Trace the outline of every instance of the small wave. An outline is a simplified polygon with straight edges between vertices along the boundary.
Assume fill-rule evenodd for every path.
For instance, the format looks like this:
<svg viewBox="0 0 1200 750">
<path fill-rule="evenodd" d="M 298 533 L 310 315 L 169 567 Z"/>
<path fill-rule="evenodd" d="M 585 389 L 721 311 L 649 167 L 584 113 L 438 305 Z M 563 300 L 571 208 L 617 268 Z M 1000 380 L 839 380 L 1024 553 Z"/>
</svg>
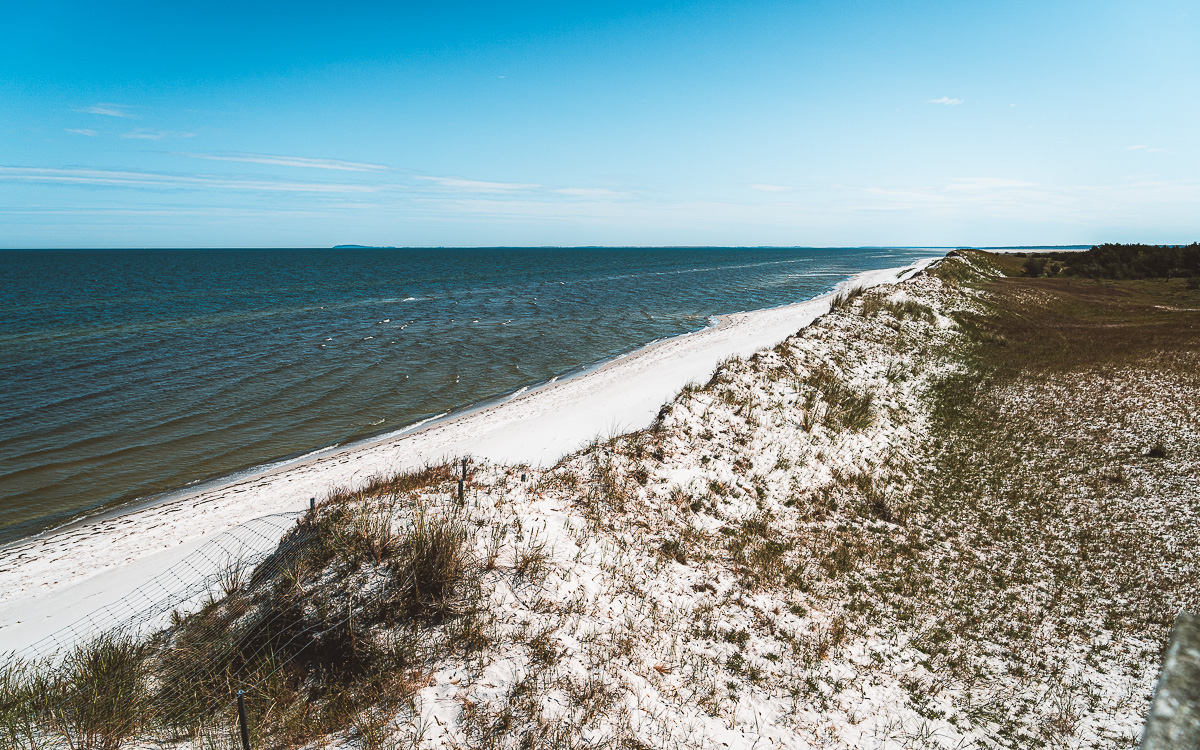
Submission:
<svg viewBox="0 0 1200 750">
<path fill-rule="evenodd" d="M 420 420 L 397 430 L 380 436 L 384 439 L 389 439 L 410 433 L 431 422 L 447 416 L 450 412 L 443 412 L 433 416 Z"/>
<path fill-rule="evenodd" d="M 528 387 L 522 387 L 509 396 L 506 400 L 510 401 L 517 398 L 524 393 L 528 391 Z"/>
</svg>

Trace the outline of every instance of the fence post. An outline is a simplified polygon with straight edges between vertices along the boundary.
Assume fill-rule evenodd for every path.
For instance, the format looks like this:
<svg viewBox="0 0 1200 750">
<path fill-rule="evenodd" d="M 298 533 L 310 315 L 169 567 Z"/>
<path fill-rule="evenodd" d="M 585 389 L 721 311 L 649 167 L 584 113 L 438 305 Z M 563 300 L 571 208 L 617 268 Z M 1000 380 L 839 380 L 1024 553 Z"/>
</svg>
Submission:
<svg viewBox="0 0 1200 750">
<path fill-rule="evenodd" d="M 238 712 L 239 718 L 240 732 L 243 750 L 250 750 L 250 743 L 244 696 L 246 691 L 239 690 L 237 694 Z"/>
<path fill-rule="evenodd" d="M 1176 620 L 1163 659 L 1159 679 L 1149 711 L 1141 745 L 1141 750 L 1182 750 L 1200 747 L 1200 616 L 1181 611 Z"/>
<path fill-rule="evenodd" d="M 310 511 L 315 512 L 315 498 L 310 498 Z"/>
<path fill-rule="evenodd" d="M 464 503 L 464 482 L 461 478 L 457 483 L 458 501 L 460 505 Z"/>
<path fill-rule="evenodd" d="M 467 475 L 467 469 L 468 459 L 464 457 L 462 460 L 462 480 L 466 481 Z"/>
</svg>

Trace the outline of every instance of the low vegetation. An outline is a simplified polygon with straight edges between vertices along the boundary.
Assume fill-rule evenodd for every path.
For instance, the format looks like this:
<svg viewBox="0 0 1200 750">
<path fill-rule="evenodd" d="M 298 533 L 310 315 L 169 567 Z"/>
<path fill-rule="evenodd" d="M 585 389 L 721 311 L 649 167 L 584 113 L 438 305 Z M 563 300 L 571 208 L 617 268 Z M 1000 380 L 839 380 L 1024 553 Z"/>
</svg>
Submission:
<svg viewBox="0 0 1200 750">
<path fill-rule="evenodd" d="M 1047 276 L 1077 276 L 1091 278 L 1123 279 L 1170 278 L 1184 277 L 1190 279 L 1200 279 L 1200 244 L 1193 243 L 1186 246 L 1127 244 L 1109 244 L 1097 245 L 1084 252 L 1039 252 L 1030 254 L 1022 267 L 1024 275 L 1032 277 Z M 1200 288 L 1200 284 L 1188 281 L 1190 290 Z"/>
<path fill-rule="evenodd" d="M 1166 632 L 1176 611 L 1200 606 L 1200 492 L 1190 480 L 1200 465 L 1200 295 L 1183 282 L 1026 277 L 1023 258 L 962 251 L 900 287 L 847 291 L 822 320 L 768 351 L 722 363 L 709 382 L 684 389 L 645 431 L 603 437 L 549 470 L 471 464 L 463 502 L 457 496 L 458 465 L 435 466 L 333 494 L 300 521 L 255 570 L 230 570 L 210 602 L 156 634 L 113 634 L 48 664 L 10 663 L 0 674 L 0 745 L 15 747 L 236 746 L 234 696 L 245 689 L 254 747 L 574 748 L 725 747 L 1063 748 L 1136 746 Z"/>
</svg>

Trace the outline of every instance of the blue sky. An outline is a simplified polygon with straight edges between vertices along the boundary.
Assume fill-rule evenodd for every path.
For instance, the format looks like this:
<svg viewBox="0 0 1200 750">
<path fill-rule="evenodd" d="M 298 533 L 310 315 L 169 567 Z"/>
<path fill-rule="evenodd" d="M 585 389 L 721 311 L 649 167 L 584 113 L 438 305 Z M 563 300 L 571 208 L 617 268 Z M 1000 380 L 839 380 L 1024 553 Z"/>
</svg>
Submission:
<svg viewBox="0 0 1200 750">
<path fill-rule="evenodd" d="M 463 245 L 707 244 L 712 245 L 988 245 L 1119 241 L 1188 242 L 1200 239 L 1200 5 L 1193 1 L 959 2 L 396 3 L 70 2 L 43 0 L 6 7 L 0 30 L 0 247 Z"/>
</svg>

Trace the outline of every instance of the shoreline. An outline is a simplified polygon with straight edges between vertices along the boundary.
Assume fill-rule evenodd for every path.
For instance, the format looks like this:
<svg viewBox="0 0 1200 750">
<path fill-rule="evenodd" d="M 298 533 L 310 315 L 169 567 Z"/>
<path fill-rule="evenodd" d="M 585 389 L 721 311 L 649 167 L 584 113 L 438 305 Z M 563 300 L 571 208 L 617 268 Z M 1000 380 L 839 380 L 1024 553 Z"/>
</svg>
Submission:
<svg viewBox="0 0 1200 750">
<path fill-rule="evenodd" d="M 387 434 L 319 450 L 212 487 L 195 488 L 170 498 L 85 519 L 0 549 L 0 651 L 16 650 L 117 599 L 187 555 L 216 534 L 262 515 L 307 508 L 308 497 L 322 497 L 337 488 L 353 487 L 375 476 L 467 455 L 486 462 L 547 467 L 602 434 L 623 432 L 649 424 L 662 404 L 690 382 L 707 377 L 718 363 L 732 356 L 745 356 L 786 338 L 828 311 L 828 301 L 841 289 L 902 281 L 940 258 L 932 256 L 907 266 L 864 272 L 840 281 L 832 291 L 804 302 L 720 316 L 715 325 L 651 343 L 573 374 Z"/>
<path fill-rule="evenodd" d="M 718 326 L 721 319 L 730 315 L 749 314 L 810 302 L 806 301 L 711 316 L 705 319 L 705 325 L 697 329 L 653 340 L 612 356 L 587 364 L 576 366 L 558 375 L 521 386 L 511 391 L 492 396 L 421 419 L 400 427 L 348 439 L 344 441 L 309 450 L 303 450 L 262 463 L 230 471 L 146 496 L 99 508 L 77 517 L 26 536 L 0 544 L 0 559 L 11 549 L 94 523 L 117 518 L 212 491 L 323 457 L 406 437 L 421 429 L 467 416 L 478 411 L 500 405 L 551 386 L 585 376 L 598 369 L 666 341 L 700 333 Z"/>
<path fill-rule="evenodd" d="M 526 383 L 510 391 L 486 397 L 404 425 L 353 437 L 321 447 L 303 449 L 259 463 L 241 467 L 147 495 L 121 500 L 82 512 L 78 515 L 17 538 L 0 542 L 0 567 L 5 555 L 12 550 L 101 522 L 129 515 L 158 506 L 187 500 L 201 494 L 214 491 L 320 458 L 371 446 L 383 442 L 402 439 L 421 429 L 460 418 L 589 374 L 614 363 L 669 341 L 695 335 L 720 326 L 721 320 L 732 316 L 749 315 L 802 305 L 835 294 L 845 284 L 862 274 L 899 270 L 898 266 L 888 269 L 877 269 L 850 276 L 834 272 L 820 274 L 842 279 L 830 291 L 801 301 L 707 316 L 699 328 L 654 339 L 621 352 L 570 368 L 547 379 Z"/>
<path fill-rule="evenodd" d="M 861 272 L 848 277 L 838 273 L 824 274 L 842 279 L 830 291 L 801 301 L 707 316 L 703 325 L 693 330 L 657 338 L 611 356 L 573 367 L 548 379 L 527 383 L 511 391 L 483 398 L 401 426 L 354 437 L 328 445 L 306 449 L 190 482 L 176 487 L 98 507 L 24 536 L 0 543 L 0 566 L 6 553 L 14 549 L 97 523 L 133 514 L 158 506 L 187 500 L 203 493 L 215 491 L 313 460 L 406 437 L 421 429 L 452 421 L 574 379 L 581 377 L 669 341 L 695 335 L 720 326 L 723 319 L 733 316 L 750 315 L 802 305 L 836 294 L 839 289 L 861 275 L 908 268 L 898 267 Z"/>
</svg>

